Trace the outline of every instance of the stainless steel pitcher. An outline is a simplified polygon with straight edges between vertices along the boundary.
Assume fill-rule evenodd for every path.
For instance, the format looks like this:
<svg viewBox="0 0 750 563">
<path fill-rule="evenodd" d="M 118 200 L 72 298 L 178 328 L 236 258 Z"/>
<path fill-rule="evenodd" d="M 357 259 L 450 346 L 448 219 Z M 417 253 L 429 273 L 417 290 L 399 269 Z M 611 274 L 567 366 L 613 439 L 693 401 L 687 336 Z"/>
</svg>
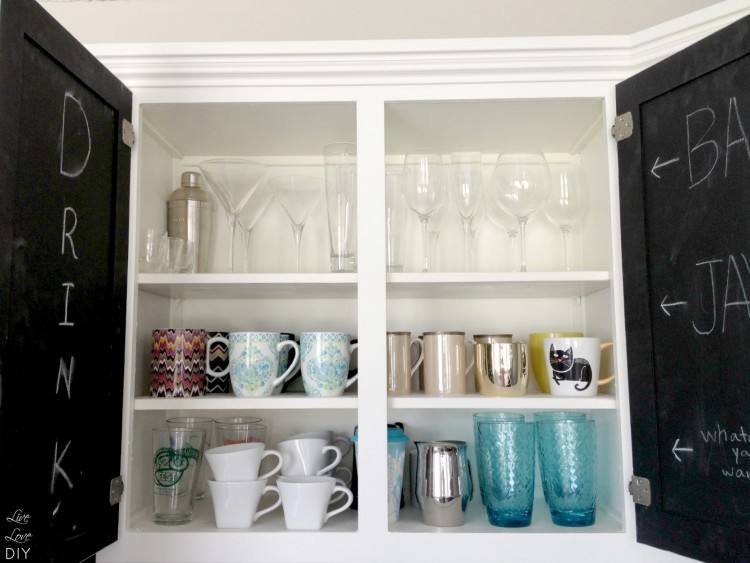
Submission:
<svg viewBox="0 0 750 563">
<path fill-rule="evenodd" d="M 462 498 L 467 488 L 466 476 L 462 468 L 460 449 L 456 443 L 436 441 L 438 442 L 416 442 L 417 452 L 416 487 L 417 492 L 416 497 L 422 512 L 424 523 L 432 526 L 445 527 L 460 526 L 464 524 L 464 505 Z"/>
</svg>

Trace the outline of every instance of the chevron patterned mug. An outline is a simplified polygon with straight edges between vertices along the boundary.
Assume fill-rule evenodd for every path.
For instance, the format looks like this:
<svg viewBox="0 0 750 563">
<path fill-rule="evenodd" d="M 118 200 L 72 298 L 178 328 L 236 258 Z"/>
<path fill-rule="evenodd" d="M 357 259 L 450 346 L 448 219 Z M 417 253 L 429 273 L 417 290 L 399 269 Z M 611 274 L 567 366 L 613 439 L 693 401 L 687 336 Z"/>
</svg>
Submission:
<svg viewBox="0 0 750 563">
<path fill-rule="evenodd" d="M 228 393 L 232 392 L 229 372 L 229 348 L 227 343 L 229 336 L 229 332 L 208 332 L 208 337 L 206 347 L 206 367 L 205 372 L 206 376 L 205 389 L 205 394 Z"/>
<path fill-rule="evenodd" d="M 152 397 L 189 397 L 200 396 L 204 394 L 205 381 L 206 331 L 202 329 L 182 329 L 167 328 L 153 330 L 152 348 L 151 377 L 150 389 Z"/>
</svg>

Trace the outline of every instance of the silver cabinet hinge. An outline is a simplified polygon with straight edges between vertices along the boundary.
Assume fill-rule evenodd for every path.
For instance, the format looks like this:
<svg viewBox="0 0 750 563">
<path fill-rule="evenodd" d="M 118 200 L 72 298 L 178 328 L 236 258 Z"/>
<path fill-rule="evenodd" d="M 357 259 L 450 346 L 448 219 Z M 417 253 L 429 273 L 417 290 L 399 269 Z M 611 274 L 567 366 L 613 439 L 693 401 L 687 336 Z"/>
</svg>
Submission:
<svg viewBox="0 0 750 563">
<path fill-rule="evenodd" d="M 627 139 L 633 135 L 633 119 L 631 111 L 617 116 L 616 117 L 611 129 L 611 136 L 618 142 Z"/>
<path fill-rule="evenodd" d="M 628 490 L 633 499 L 634 503 L 648 507 L 651 505 L 651 491 L 650 482 L 647 478 L 633 475 L 628 485 Z"/>
<path fill-rule="evenodd" d="M 135 132 L 132 123 L 126 119 L 122 119 L 122 140 L 124 144 L 131 148 L 135 145 Z"/>
<path fill-rule="evenodd" d="M 119 503 L 121 499 L 124 489 L 124 484 L 123 480 L 121 476 L 117 476 L 111 480 L 110 484 L 109 499 L 110 505 L 115 505 Z"/>
</svg>

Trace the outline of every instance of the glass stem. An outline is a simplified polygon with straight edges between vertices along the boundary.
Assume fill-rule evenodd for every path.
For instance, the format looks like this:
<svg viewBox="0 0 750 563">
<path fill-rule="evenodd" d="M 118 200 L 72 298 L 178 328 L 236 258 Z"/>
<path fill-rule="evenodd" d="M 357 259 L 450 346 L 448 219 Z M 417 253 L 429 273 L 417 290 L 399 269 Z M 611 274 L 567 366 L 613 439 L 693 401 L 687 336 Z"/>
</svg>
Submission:
<svg viewBox="0 0 750 563">
<path fill-rule="evenodd" d="M 304 226 L 299 226 L 293 224 L 292 227 L 296 245 L 296 270 L 298 273 L 301 272 L 301 243 L 302 233 Z"/>
<path fill-rule="evenodd" d="M 467 272 L 471 270 L 471 235 L 470 230 L 471 224 L 471 220 L 469 219 L 462 218 L 463 226 L 464 250 L 464 271 Z"/>
<path fill-rule="evenodd" d="M 244 268 L 243 268 L 245 272 L 250 272 L 251 264 L 250 249 L 251 251 L 251 243 L 252 229 L 243 229 L 242 232 L 243 236 L 244 252 Z"/>
<path fill-rule="evenodd" d="M 569 241 L 570 227 L 564 225 L 561 229 L 562 246 L 564 271 L 571 271 L 570 265 L 569 258 Z"/>
<path fill-rule="evenodd" d="M 519 271 L 518 258 L 518 230 L 512 230 L 507 232 L 510 244 L 511 268 L 512 271 Z"/>
<path fill-rule="evenodd" d="M 229 256 L 229 268 L 230 272 L 234 272 L 234 242 L 237 220 L 237 216 L 233 214 L 229 216 Z"/>
<path fill-rule="evenodd" d="M 423 265 L 422 272 L 430 272 L 429 240 L 429 236 L 428 229 L 429 218 L 420 216 L 420 220 L 422 233 L 423 253 Z"/>
<path fill-rule="evenodd" d="M 519 271 L 523 272 L 527 272 L 526 253 L 527 248 L 526 231 L 526 224 L 528 219 L 525 217 L 521 218 L 518 218 L 520 235 L 520 266 Z"/>
</svg>

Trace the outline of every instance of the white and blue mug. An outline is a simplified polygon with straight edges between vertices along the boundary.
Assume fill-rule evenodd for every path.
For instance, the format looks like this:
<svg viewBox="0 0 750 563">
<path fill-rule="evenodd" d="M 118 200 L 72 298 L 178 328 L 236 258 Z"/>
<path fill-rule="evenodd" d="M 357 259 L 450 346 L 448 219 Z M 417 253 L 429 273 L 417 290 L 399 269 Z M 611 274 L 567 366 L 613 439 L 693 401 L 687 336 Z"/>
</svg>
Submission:
<svg viewBox="0 0 750 563">
<path fill-rule="evenodd" d="M 339 332 L 304 332 L 301 337 L 301 369 L 304 388 L 307 395 L 319 397 L 330 397 L 343 395 L 345 389 L 352 385 L 359 378 L 357 373 L 349 377 L 349 365 L 352 352 L 358 348 L 358 343 L 350 343 L 350 338 L 348 334 Z"/>
<path fill-rule="evenodd" d="M 229 371 L 232 388 L 237 397 L 258 397 L 269 396 L 273 393 L 273 389 L 282 385 L 290 375 L 296 371 L 299 361 L 299 346 L 292 340 L 282 340 L 282 334 L 274 332 L 231 332 L 227 342 L 229 350 Z M 281 351 L 287 348 L 293 348 L 295 352 L 295 358 L 285 371 L 279 375 L 279 359 Z M 215 337 L 216 341 L 222 337 Z"/>
</svg>

